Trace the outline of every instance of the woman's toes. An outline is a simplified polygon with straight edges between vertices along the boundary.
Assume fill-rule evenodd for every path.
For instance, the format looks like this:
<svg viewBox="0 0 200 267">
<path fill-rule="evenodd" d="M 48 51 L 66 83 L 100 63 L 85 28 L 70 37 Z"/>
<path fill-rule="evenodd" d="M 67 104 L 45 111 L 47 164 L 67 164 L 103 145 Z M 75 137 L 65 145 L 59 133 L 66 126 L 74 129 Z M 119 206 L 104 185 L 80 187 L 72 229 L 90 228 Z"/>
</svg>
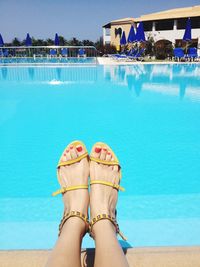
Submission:
<svg viewBox="0 0 200 267">
<path fill-rule="evenodd" d="M 103 147 L 101 151 L 100 158 L 101 160 L 105 160 L 106 159 L 107 149 L 106 147 Z"/>
<path fill-rule="evenodd" d="M 91 156 L 95 158 L 99 158 L 100 156 L 100 155 L 102 148 L 99 146 L 95 146 L 92 151 L 91 154 Z"/>
<path fill-rule="evenodd" d="M 67 161 L 66 154 L 67 153 L 63 153 L 61 160 L 62 162 Z"/>
<path fill-rule="evenodd" d="M 106 161 L 110 161 L 112 157 L 112 156 L 111 152 L 108 151 L 106 155 Z"/>
<path fill-rule="evenodd" d="M 71 159 L 71 155 L 69 150 L 68 148 L 65 152 L 66 158 L 66 160 L 70 160 Z"/>
<path fill-rule="evenodd" d="M 78 156 L 78 155 L 74 146 L 72 144 L 69 148 L 71 157 L 72 159 L 76 159 Z"/>
<path fill-rule="evenodd" d="M 76 152 L 78 156 L 79 156 L 83 155 L 86 151 L 84 149 L 82 145 L 77 145 L 76 148 Z"/>
</svg>

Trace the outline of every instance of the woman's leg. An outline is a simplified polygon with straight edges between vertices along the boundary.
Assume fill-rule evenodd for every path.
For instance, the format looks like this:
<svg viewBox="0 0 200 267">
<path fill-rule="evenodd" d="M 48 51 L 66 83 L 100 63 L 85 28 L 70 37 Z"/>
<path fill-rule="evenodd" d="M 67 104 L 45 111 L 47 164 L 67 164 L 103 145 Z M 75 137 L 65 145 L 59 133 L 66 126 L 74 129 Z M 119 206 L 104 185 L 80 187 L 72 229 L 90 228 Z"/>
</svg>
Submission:
<svg viewBox="0 0 200 267">
<path fill-rule="evenodd" d="M 86 231 L 86 226 L 85 222 L 81 219 L 77 217 L 70 217 L 65 223 L 63 227 L 59 238 L 47 262 L 46 267 L 80 267 L 81 265 L 80 255 L 81 251 L 81 245 L 82 239 Z M 63 166 L 59 168 L 59 181 L 62 187 L 68 187 L 80 185 L 88 185 L 89 166 L 88 159 L 84 157 L 81 161 L 67 166 Z M 73 211 L 78 211 L 87 216 L 88 212 L 89 197 L 88 190 L 84 189 L 77 190 L 66 192 L 63 196 L 64 208 L 66 213 Z M 74 159 L 86 152 L 82 146 L 75 147 L 71 146 L 63 153 L 62 161 L 66 161 L 72 159 Z"/>
<path fill-rule="evenodd" d="M 128 263 L 121 247 L 117 239 L 116 234 L 116 230 L 113 224 L 109 220 L 105 219 L 99 221 L 95 223 L 92 229 L 94 236 L 96 248 L 95 257 L 95 267 L 128 267 Z M 93 184 L 91 187 L 90 197 L 91 215 L 91 219 L 95 217 L 100 214 L 107 214 L 115 217 L 115 210 L 117 202 L 117 198 L 118 194 L 117 190 L 111 187 L 99 184 Z M 91 181 L 96 180 L 101 180 L 118 184 L 120 176 L 118 166 L 110 166 L 102 164 L 97 163 L 92 161 L 90 164 L 90 175 Z M 112 159 L 112 153 L 105 148 L 99 147 L 95 147 L 92 152 L 92 157 L 101 158 L 99 159 L 111 161 Z"/>
</svg>

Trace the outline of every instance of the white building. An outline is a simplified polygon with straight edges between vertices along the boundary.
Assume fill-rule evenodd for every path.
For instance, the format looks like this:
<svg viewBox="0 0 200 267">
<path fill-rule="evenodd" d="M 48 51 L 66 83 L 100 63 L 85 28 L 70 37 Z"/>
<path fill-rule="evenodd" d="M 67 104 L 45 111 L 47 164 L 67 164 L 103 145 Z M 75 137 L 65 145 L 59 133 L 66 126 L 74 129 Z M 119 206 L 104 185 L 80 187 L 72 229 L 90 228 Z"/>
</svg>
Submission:
<svg viewBox="0 0 200 267">
<path fill-rule="evenodd" d="M 138 23 L 142 21 L 144 26 L 145 36 L 147 40 L 151 36 L 155 42 L 166 41 L 166 40 L 170 42 L 174 45 L 181 46 L 182 41 L 184 33 L 186 26 L 187 19 L 191 17 L 192 31 L 192 41 L 194 46 L 200 47 L 200 6 L 194 6 L 192 7 L 180 8 L 168 10 L 160 12 L 144 15 L 138 18 L 126 18 L 112 21 L 109 23 L 103 26 L 103 36 L 104 44 L 109 44 L 119 46 L 120 38 L 120 32 L 125 31 L 127 37 L 129 32 L 131 24 L 136 28 Z"/>
</svg>

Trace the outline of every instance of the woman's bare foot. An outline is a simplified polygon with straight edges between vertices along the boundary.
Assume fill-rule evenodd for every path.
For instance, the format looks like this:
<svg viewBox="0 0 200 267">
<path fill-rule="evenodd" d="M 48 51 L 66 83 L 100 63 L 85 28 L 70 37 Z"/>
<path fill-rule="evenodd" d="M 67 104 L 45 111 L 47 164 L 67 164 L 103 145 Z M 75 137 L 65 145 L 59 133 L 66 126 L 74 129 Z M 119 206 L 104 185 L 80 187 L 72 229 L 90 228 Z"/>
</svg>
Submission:
<svg viewBox="0 0 200 267">
<path fill-rule="evenodd" d="M 86 157 L 80 161 L 69 165 L 58 167 L 58 179 L 61 187 L 68 187 L 82 185 L 87 185 L 88 183 L 89 169 L 89 165 L 88 158 Z M 88 215 L 89 197 L 88 190 L 84 189 L 77 189 L 79 190 L 68 191 L 63 194 L 63 198 L 65 213 L 72 211 L 78 211 L 82 213 L 87 216 Z M 80 156 L 87 152 L 84 146 L 80 144 L 76 145 L 77 144 L 70 144 L 63 153 L 60 160 L 61 162 L 70 160 L 75 159 Z M 74 218 L 80 220 L 79 218 Z"/>
<path fill-rule="evenodd" d="M 90 201 L 90 207 L 91 219 L 95 217 L 100 214 L 108 214 L 115 218 L 115 212 L 117 201 L 118 195 L 118 191 L 112 187 L 100 184 L 91 184 Z M 120 177 L 119 166 L 115 165 L 111 166 L 91 161 L 90 166 L 90 175 L 91 181 L 98 180 L 109 182 L 115 184 L 119 184 Z M 91 156 L 102 160 L 111 161 L 115 161 L 111 151 L 107 147 L 103 147 L 97 143 L 91 152 Z"/>
</svg>

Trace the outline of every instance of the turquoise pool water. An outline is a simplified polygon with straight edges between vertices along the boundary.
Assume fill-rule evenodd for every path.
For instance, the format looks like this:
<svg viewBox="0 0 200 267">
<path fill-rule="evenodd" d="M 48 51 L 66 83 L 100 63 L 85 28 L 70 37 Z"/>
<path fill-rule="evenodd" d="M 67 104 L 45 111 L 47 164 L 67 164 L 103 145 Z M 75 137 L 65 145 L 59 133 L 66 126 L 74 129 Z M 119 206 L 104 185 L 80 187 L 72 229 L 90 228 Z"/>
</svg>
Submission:
<svg viewBox="0 0 200 267">
<path fill-rule="evenodd" d="M 59 187 L 56 178 L 56 165 L 62 151 L 68 142 L 75 139 L 79 139 L 84 141 L 89 150 L 96 141 L 103 141 L 108 143 L 116 152 L 121 162 L 123 174 L 122 184 L 126 189 L 125 193 L 120 193 L 118 207 L 118 219 L 121 229 L 128 238 L 128 243 L 122 242 L 122 246 L 157 246 L 180 245 L 200 245 L 200 82 L 200 65 L 196 64 L 152 65 L 140 65 L 107 66 L 29 67 L 0 67 L 0 227 L 1 231 L 0 240 L 0 249 L 30 249 L 51 248 L 57 237 L 57 227 L 62 214 L 62 205 L 60 197 L 52 198 L 51 193 Z M 93 247 L 93 241 L 87 236 L 82 246 Z"/>
</svg>

